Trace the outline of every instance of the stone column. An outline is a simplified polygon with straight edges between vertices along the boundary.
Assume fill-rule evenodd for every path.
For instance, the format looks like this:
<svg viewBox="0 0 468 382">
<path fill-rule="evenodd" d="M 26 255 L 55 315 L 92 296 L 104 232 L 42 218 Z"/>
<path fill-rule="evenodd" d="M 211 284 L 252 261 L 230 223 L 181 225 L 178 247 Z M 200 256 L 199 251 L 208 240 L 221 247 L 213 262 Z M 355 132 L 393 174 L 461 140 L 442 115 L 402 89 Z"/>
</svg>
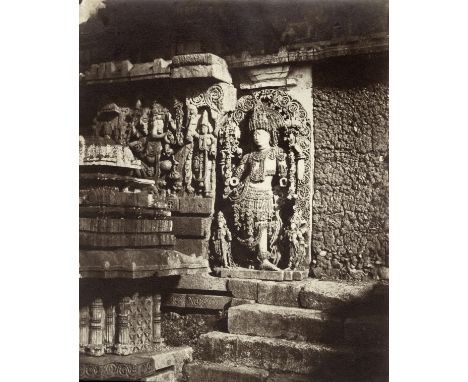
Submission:
<svg viewBox="0 0 468 382">
<path fill-rule="evenodd" d="M 80 351 L 84 351 L 88 344 L 89 340 L 89 308 L 88 306 L 84 306 L 80 308 L 80 344 L 79 342 L 80 347 Z"/>
<path fill-rule="evenodd" d="M 118 307 L 117 324 L 118 342 L 115 348 L 115 353 L 119 355 L 127 355 L 131 353 L 131 349 L 129 333 L 129 311 L 130 297 L 124 297 L 119 303 Z"/>
<path fill-rule="evenodd" d="M 161 294 L 158 293 L 153 296 L 153 317 L 152 321 L 153 329 L 153 343 L 154 345 L 158 345 L 163 344 L 164 340 L 161 336 Z"/>
<path fill-rule="evenodd" d="M 103 304 L 102 299 L 98 298 L 92 302 L 90 309 L 90 319 L 89 342 L 89 352 L 93 355 L 100 355 L 104 354 L 103 339 L 103 331 L 102 327 L 103 315 Z"/>
</svg>

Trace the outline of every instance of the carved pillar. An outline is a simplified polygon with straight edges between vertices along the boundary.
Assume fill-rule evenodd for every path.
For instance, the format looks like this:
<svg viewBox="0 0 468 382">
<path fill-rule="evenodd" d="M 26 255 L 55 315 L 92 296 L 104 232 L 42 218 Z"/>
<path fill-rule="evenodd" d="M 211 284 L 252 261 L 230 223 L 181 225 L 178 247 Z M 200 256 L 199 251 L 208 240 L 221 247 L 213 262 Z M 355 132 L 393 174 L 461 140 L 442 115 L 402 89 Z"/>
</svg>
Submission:
<svg viewBox="0 0 468 382">
<path fill-rule="evenodd" d="M 105 323 L 105 338 L 106 352 L 111 352 L 113 348 L 114 344 L 115 334 L 115 307 L 114 305 L 110 305 L 106 308 Z"/>
<path fill-rule="evenodd" d="M 163 343 L 164 339 L 161 336 L 161 295 L 156 293 L 153 297 L 153 343 L 156 345 Z"/>
<path fill-rule="evenodd" d="M 130 301 L 130 297 L 125 297 L 119 302 L 118 309 L 117 322 L 118 342 L 116 345 L 116 354 L 123 355 L 127 355 L 131 353 L 131 349 L 129 333 L 129 321 Z"/>
<path fill-rule="evenodd" d="M 80 308 L 80 351 L 84 351 L 87 345 L 88 345 L 89 337 L 89 308 L 88 306 L 84 306 Z"/>
<path fill-rule="evenodd" d="M 103 340 L 103 332 L 102 328 L 103 314 L 103 304 L 102 299 L 98 298 L 92 302 L 90 309 L 90 319 L 89 342 L 89 352 L 94 355 L 101 355 L 104 353 Z"/>
</svg>

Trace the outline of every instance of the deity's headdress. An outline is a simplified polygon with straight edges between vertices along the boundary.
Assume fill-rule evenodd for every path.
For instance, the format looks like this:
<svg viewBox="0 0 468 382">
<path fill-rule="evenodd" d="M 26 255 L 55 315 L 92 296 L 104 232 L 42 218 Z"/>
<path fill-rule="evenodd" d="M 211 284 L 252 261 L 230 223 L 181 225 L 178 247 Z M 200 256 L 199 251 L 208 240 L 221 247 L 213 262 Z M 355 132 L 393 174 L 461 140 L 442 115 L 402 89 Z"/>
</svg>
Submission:
<svg viewBox="0 0 468 382">
<path fill-rule="evenodd" d="M 270 133 L 273 145 L 277 146 L 277 135 L 280 129 L 284 123 L 282 116 L 276 111 L 272 109 L 267 107 L 259 100 L 254 106 L 252 114 L 249 123 L 249 130 L 252 132 L 258 130 L 264 130 Z"/>
</svg>

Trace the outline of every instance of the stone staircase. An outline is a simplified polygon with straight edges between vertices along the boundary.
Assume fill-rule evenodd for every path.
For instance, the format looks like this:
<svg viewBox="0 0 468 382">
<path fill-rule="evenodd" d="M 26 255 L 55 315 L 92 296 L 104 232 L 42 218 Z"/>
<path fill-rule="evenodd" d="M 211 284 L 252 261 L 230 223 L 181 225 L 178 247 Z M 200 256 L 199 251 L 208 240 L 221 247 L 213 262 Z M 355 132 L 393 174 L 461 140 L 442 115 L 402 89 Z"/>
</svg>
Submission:
<svg viewBox="0 0 468 382">
<path fill-rule="evenodd" d="M 339 382 L 388 381 L 388 286 L 376 285 L 364 290 L 360 285 L 355 286 L 342 283 L 315 282 L 277 283 L 268 287 L 277 297 L 263 298 L 264 303 L 252 303 L 229 307 L 228 313 L 228 332 L 213 331 L 200 336 L 197 360 L 185 366 L 185 376 L 188 382 L 219 382 L 224 381 L 247 382 L 273 382 L 334 381 Z M 246 280 L 235 280 L 239 285 L 244 284 L 245 288 L 237 287 L 237 293 L 252 293 L 252 287 Z M 258 282 L 257 292 L 265 288 L 264 282 Z"/>
</svg>

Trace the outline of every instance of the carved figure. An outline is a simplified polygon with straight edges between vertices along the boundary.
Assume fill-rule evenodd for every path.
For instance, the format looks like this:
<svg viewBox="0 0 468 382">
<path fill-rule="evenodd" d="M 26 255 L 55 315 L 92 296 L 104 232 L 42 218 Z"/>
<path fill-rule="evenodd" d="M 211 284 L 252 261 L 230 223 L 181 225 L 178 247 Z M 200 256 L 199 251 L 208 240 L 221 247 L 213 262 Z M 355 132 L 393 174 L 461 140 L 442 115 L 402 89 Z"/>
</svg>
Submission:
<svg viewBox="0 0 468 382">
<path fill-rule="evenodd" d="M 287 167 L 286 156 L 283 150 L 277 146 L 277 132 L 281 124 L 281 117 L 274 110 L 266 108 L 258 103 L 254 108 L 249 124 L 249 131 L 251 132 L 255 149 L 250 153 L 243 156 L 239 166 L 235 169 L 234 175 L 227 181 L 233 190 L 229 198 L 233 201 L 234 221 L 234 226 L 237 232 L 238 240 L 243 244 L 252 249 L 256 249 L 260 269 L 273 270 L 280 270 L 276 265 L 279 260 L 279 253 L 276 248 L 276 243 L 282 223 L 276 205 L 276 199 L 273 194 L 273 184 L 277 179 L 280 187 L 287 187 Z"/>
<path fill-rule="evenodd" d="M 200 126 L 194 134 L 195 142 L 195 146 L 193 156 L 193 176 L 199 188 L 205 196 L 212 196 L 215 179 L 215 175 L 213 163 L 216 156 L 216 148 L 217 138 L 212 134 L 213 128 L 209 121 L 206 109 L 203 113 Z"/>
<path fill-rule="evenodd" d="M 223 213 L 219 211 L 216 216 L 216 220 L 215 227 L 212 232 L 211 239 L 213 246 L 214 252 L 218 260 L 220 260 L 223 267 L 229 268 L 235 266 L 231 254 L 231 244 L 232 238 L 231 233 L 227 225 L 226 220 Z"/>
<path fill-rule="evenodd" d="M 299 264 L 301 264 L 307 253 L 306 243 L 307 235 L 307 227 L 304 221 L 300 225 L 295 222 L 294 216 L 291 220 L 290 227 L 286 231 L 286 235 L 288 239 L 289 245 L 289 260 L 288 269 L 293 269 L 297 268 Z"/>
</svg>

